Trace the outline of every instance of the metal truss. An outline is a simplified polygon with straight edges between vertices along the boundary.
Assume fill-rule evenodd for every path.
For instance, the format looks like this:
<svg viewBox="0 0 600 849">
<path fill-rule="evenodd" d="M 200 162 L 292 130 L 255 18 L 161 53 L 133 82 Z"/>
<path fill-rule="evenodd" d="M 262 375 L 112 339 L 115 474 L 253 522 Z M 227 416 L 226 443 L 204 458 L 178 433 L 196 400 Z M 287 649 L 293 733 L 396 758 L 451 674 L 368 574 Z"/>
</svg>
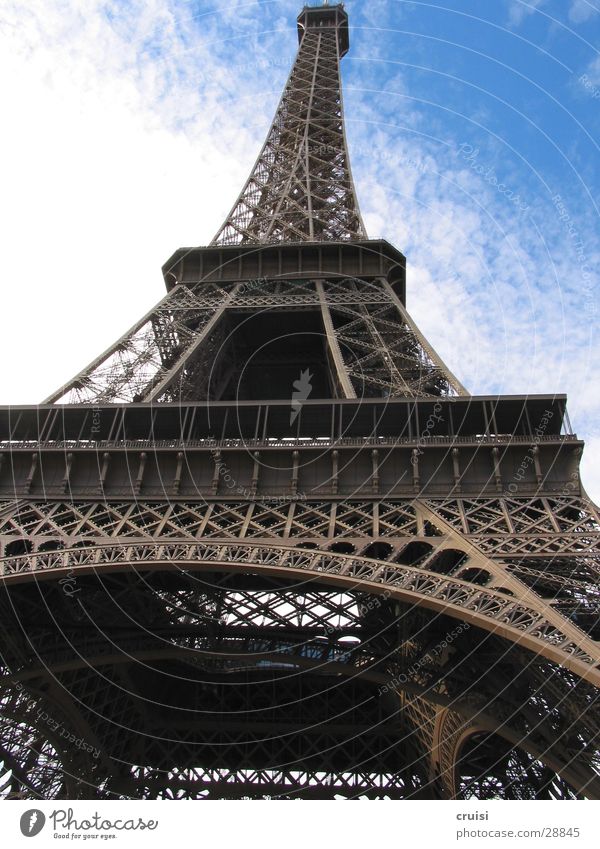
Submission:
<svg viewBox="0 0 600 849">
<path fill-rule="evenodd" d="M 600 531 L 600 516 L 596 507 L 589 500 L 572 496 L 520 498 L 507 496 L 500 499 L 448 499 L 430 504 L 454 527 L 485 551 L 497 555 L 533 555 L 547 557 L 557 557 L 564 554 L 581 555 L 597 553 L 597 535 Z"/>
<path fill-rule="evenodd" d="M 481 678 L 478 683 L 484 693 L 471 693 L 461 700 L 455 699 L 446 706 L 429 691 L 426 696 L 397 694 L 403 704 L 406 716 L 420 743 L 423 769 L 427 772 L 431 798 L 570 799 L 596 797 L 599 791 L 597 754 L 600 731 L 597 720 L 598 691 L 587 691 L 557 668 L 539 663 L 521 655 L 509 658 L 527 670 L 511 675 L 509 665 L 489 656 L 498 679 L 495 693 Z M 579 728 L 580 740 L 572 732 L 575 727 Z M 452 687 L 459 682 L 455 676 Z"/>
<path fill-rule="evenodd" d="M 479 625 L 483 629 L 501 634 L 577 671 L 583 678 L 600 684 L 600 677 L 596 668 L 598 657 L 597 645 L 575 624 L 538 596 L 515 598 L 516 592 L 523 587 L 513 575 L 502 574 L 503 587 L 496 578 L 496 587 L 488 587 L 460 578 L 461 570 L 456 569 L 457 577 L 435 572 L 436 560 L 431 561 L 432 569 L 315 550 L 291 549 L 256 544 L 164 543 L 135 543 L 79 548 L 6 558 L 2 564 L 5 583 L 21 580 L 32 572 L 55 570 L 63 572 L 86 569 L 144 569 L 144 564 L 158 564 L 162 569 L 178 563 L 182 568 L 204 570 L 215 563 L 220 570 L 231 564 L 258 566 L 264 573 L 287 574 L 300 577 L 305 573 L 318 579 L 324 575 L 347 587 L 359 582 L 374 593 L 387 589 L 401 600 L 423 604 L 433 609 Z M 437 562 L 444 565 L 462 554 L 459 565 L 474 568 L 478 580 L 482 571 L 487 584 L 492 576 L 475 567 L 460 549 L 442 549 L 437 553 Z M 470 578 L 469 571 L 465 569 L 465 577 Z"/>
<path fill-rule="evenodd" d="M 60 798 L 65 792 L 65 773 L 62 760 L 49 739 L 49 735 L 43 732 L 36 721 L 36 713 L 37 701 L 25 693 L 13 690 L 5 694 L 1 701 L 0 714 L 2 718 L 2 732 L 0 740 L 0 757 L 3 761 L 5 768 L 11 770 L 8 798 Z"/>
<path fill-rule="evenodd" d="M 567 555 L 597 555 L 600 524 L 598 509 L 588 500 L 577 496 L 539 497 L 511 497 L 468 499 L 459 497 L 418 500 L 289 500 L 279 505 L 255 499 L 241 501 L 159 502 L 102 501 L 8 502 L 0 506 L 0 542 L 8 543 L 15 538 L 29 539 L 36 546 L 53 539 L 66 543 L 100 535 L 110 539 L 133 536 L 144 538 L 175 537 L 185 540 L 213 536 L 232 539 L 257 536 L 273 539 L 303 538 L 336 540 L 345 537 L 365 539 L 423 534 L 424 517 L 430 510 L 451 527 L 460 538 L 503 560 L 509 554 L 554 556 Z M 546 549 L 539 544 L 544 533 L 549 541 Z M 497 539 L 505 539 L 504 545 L 498 545 Z"/>
<path fill-rule="evenodd" d="M 411 567 L 410 574 L 425 571 L 461 578 L 472 585 L 471 596 L 485 586 L 496 591 L 492 617 L 504 617 L 507 602 L 534 590 L 542 614 L 559 627 L 564 618 L 568 619 L 571 637 L 577 644 L 585 632 L 597 638 L 600 595 L 598 591 L 600 527 L 597 511 L 589 501 L 574 497 L 553 498 L 441 499 L 390 501 L 294 501 L 278 506 L 253 501 L 241 502 L 173 503 L 163 502 L 29 503 L 6 512 L 0 523 L 0 543 L 5 556 L 4 575 L 31 569 L 31 556 L 60 565 L 66 556 L 56 550 L 71 549 L 70 559 L 84 557 L 74 546 L 150 541 L 187 543 L 199 540 L 254 540 L 263 545 L 297 541 L 302 547 L 308 544 L 340 554 L 354 554 Z M 527 627 L 542 633 L 547 626 L 538 626 L 526 615 Z M 544 529 L 547 535 L 546 549 L 539 542 Z M 499 548 L 497 541 L 499 532 L 506 541 Z M 108 556 L 109 549 L 100 549 L 102 556 Z M 157 547 L 151 557 L 161 556 Z M 127 555 L 123 548 L 117 559 Z"/>
<path fill-rule="evenodd" d="M 147 798 L 180 799 L 274 798 L 281 799 L 329 799 L 333 797 L 350 799 L 362 797 L 374 799 L 397 798 L 407 798 L 414 794 L 420 785 L 419 775 L 413 776 L 408 780 L 398 773 L 372 773 L 354 770 L 347 773 L 290 769 L 210 769 L 197 768 L 164 773 L 138 769 L 130 778 L 132 786 L 142 788 L 141 794 Z"/>
<path fill-rule="evenodd" d="M 419 331 L 405 308 L 405 257 L 385 242 L 366 242 L 345 144 L 339 61 L 348 49 L 347 17 L 341 6 L 305 7 L 299 18 L 300 48 L 265 145 L 230 215 L 209 248 L 180 249 L 164 268 L 168 294 L 113 345 L 49 398 L 47 410 L 0 410 L 2 492 L 15 500 L 0 504 L 0 757 L 11 770 L 11 797 L 34 798 L 600 798 L 600 589 L 600 517 L 581 489 L 577 473 L 581 442 L 563 430 L 564 398 L 471 398 Z M 286 383 L 314 365 L 327 401 L 308 400 L 291 431 Z M 280 342 L 254 366 L 256 376 L 238 391 L 250 359 L 274 340 Z M 234 495 L 218 476 L 225 456 L 240 479 Z"/>
<path fill-rule="evenodd" d="M 340 397 L 403 397 L 416 398 L 467 395 L 464 388 L 423 337 L 386 279 L 345 278 L 317 280 L 262 279 L 251 284 L 242 280 L 232 284 L 199 284 L 192 290 L 180 284 L 115 343 L 44 403 L 169 402 L 220 398 L 229 377 L 245 366 L 235 354 L 236 334 L 235 317 L 246 312 L 256 314 L 288 315 L 302 306 L 318 314 L 321 335 L 327 348 L 330 382 Z"/>
<path fill-rule="evenodd" d="M 213 240 L 213 244 L 264 243 L 279 241 L 310 241 L 366 238 L 353 184 L 345 137 L 339 64 L 340 58 L 340 32 L 333 21 L 331 26 L 306 26 L 298 53 L 265 143 L 249 178 L 226 220 Z"/>
<path fill-rule="evenodd" d="M 339 382 L 343 387 L 348 387 L 341 397 L 410 397 L 419 398 L 461 394 L 468 393 L 421 334 L 387 281 L 378 281 L 378 287 L 387 297 L 384 301 L 359 298 L 367 288 L 364 282 L 355 280 L 340 280 L 318 285 L 322 294 L 325 325 L 329 331 L 331 356 L 337 367 Z M 354 292 L 359 296 L 344 302 L 341 297 Z"/>
<path fill-rule="evenodd" d="M 597 588 L 599 527 L 597 512 L 585 498 L 506 498 L 490 499 L 416 499 L 411 501 L 293 502 L 280 506 L 252 502 L 224 503 L 31 503 L 3 513 L 3 581 L 19 585 L 29 575 L 84 578 L 88 573 L 110 582 L 121 574 L 139 576 L 175 571 L 192 582 L 176 592 L 151 592 L 146 583 L 105 587 L 106 607 L 116 604 L 137 624 L 150 616 L 140 650 L 139 637 L 117 638 L 122 659 L 148 656 L 148 631 L 163 642 L 154 652 L 158 661 L 185 650 L 184 668 L 211 674 L 249 670 L 263 663 L 272 669 L 307 669 L 307 664 L 378 675 L 379 688 L 395 692 L 403 719 L 390 736 L 406 743 L 396 772 L 381 761 L 376 771 L 351 770 L 332 777 L 331 764 L 311 773 L 288 766 L 273 770 L 275 752 L 259 744 L 254 767 L 207 762 L 199 747 L 197 765 L 175 768 L 171 749 L 165 743 L 161 767 L 115 776 L 108 795 L 175 798 L 253 797 L 326 798 L 328 794 L 431 798 L 501 795 L 506 798 L 567 798 L 598 795 L 597 649 L 596 634 L 600 595 Z M 99 697 L 92 678 L 79 694 L 84 667 L 113 662 L 95 637 L 59 637 L 49 627 L 40 642 L 41 668 L 71 668 L 65 688 L 85 705 Z M 509 535 L 518 551 L 537 548 L 540 533 L 551 525 L 566 549 L 526 558 L 494 554 L 486 540 Z M 458 668 L 447 654 L 442 678 L 435 633 L 450 634 L 468 627 L 468 654 Z M 225 593 L 214 577 L 249 573 L 271 582 L 261 587 L 238 585 Z M 133 709 L 125 691 L 106 696 L 106 716 L 120 703 L 124 722 Z M 121 759 L 119 736 L 97 728 L 105 748 Z M 483 652 L 497 638 L 503 645 L 484 655 L 479 673 L 470 661 L 474 644 Z M 249 738 L 239 728 L 218 742 L 233 751 Z M 515 667 L 538 673 L 520 689 L 513 680 Z M 102 619 L 97 596 L 87 591 L 85 605 L 94 604 L 94 620 Z M 35 658 L 20 657 L 20 666 L 35 678 Z M 73 643 L 83 659 L 78 672 L 72 667 Z M 53 610 L 72 603 L 59 593 L 60 603 L 47 599 Z M 502 664 L 507 683 L 498 685 L 497 664 Z M 480 681 L 490 663 L 494 663 L 494 677 Z M 581 540 L 574 555 L 567 546 L 575 538 Z M 332 739 L 319 738 L 319 745 L 331 750 Z M 385 606 L 393 602 L 401 606 L 384 616 Z M 294 588 L 276 586 L 284 575 Z M 208 726 L 201 741 L 211 740 Z"/>
<path fill-rule="evenodd" d="M 551 663 L 499 626 L 486 635 L 464 608 L 458 625 L 452 616 L 455 593 L 435 612 L 426 601 L 437 595 L 430 585 L 409 584 L 425 593 L 421 604 L 397 591 L 410 585 L 392 576 L 402 571 L 381 561 L 302 550 L 277 550 L 237 545 L 187 546 L 162 545 L 163 566 L 175 557 L 177 572 L 155 571 L 149 546 L 129 546 L 124 558 L 108 545 L 93 553 L 83 548 L 61 553 L 29 559 L 39 578 L 50 570 L 74 576 L 82 594 L 77 604 L 51 581 L 40 606 L 36 584 L 20 582 L 11 592 L 12 614 L 4 602 L 2 620 L 9 637 L 18 627 L 27 629 L 31 657 L 11 657 L 10 691 L 35 721 L 36 752 L 48 750 L 51 764 L 41 773 L 34 755 L 16 775 L 14 792 L 23 797 L 72 795 L 138 798 L 220 798 L 225 797 L 330 798 L 334 795 L 403 798 L 477 797 L 564 798 L 598 796 L 598 692 L 562 663 Z M 102 751 L 103 764 L 79 751 L 78 763 L 55 741 L 50 750 L 48 728 L 73 728 L 71 716 L 77 716 L 77 735 Z M 4 704 L 3 751 L 26 744 L 14 704 Z M 49 674 L 59 699 L 33 697 Z M 308 564 L 313 578 L 310 584 L 295 575 Z M 64 770 L 71 777 L 69 791 L 58 779 Z M 335 576 L 345 572 L 348 581 L 335 588 Z M 372 578 L 385 571 L 382 587 L 368 578 Z M 223 686 L 223 671 L 235 687 Z M 453 650 L 438 648 L 448 638 Z"/>
<path fill-rule="evenodd" d="M 0 681 L 0 757 L 10 774 L 5 799 L 66 799 L 102 795 L 102 771 L 106 759 L 89 758 L 89 750 L 100 753 L 95 747 L 98 742 L 72 706 L 67 706 L 54 687 L 45 685 L 43 693 L 31 687 L 26 688 L 10 677 L 5 669 Z"/>
<path fill-rule="evenodd" d="M 203 346 L 204 357 L 214 353 L 212 335 L 228 301 L 232 295 L 228 288 L 207 284 L 199 298 L 185 286 L 177 286 L 108 349 L 93 361 L 74 378 L 47 399 L 48 403 L 63 403 L 72 404 L 152 401 L 159 398 L 166 401 L 177 400 L 180 396 L 179 387 L 186 378 L 185 369 L 193 368 Z M 194 372 L 200 398 L 202 394 L 202 379 Z"/>
</svg>

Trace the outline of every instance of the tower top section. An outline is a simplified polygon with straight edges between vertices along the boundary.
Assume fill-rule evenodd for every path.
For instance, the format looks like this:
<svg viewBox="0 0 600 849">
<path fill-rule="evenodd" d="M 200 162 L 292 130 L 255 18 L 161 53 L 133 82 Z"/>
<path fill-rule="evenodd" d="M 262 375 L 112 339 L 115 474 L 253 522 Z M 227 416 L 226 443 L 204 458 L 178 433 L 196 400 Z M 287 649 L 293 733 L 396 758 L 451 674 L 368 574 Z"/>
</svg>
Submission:
<svg viewBox="0 0 600 849">
<path fill-rule="evenodd" d="M 304 7 L 298 17 L 299 49 L 266 140 L 245 186 L 212 243 L 222 245 L 283 242 L 364 240 L 366 236 L 353 183 L 345 135 L 339 60 L 349 49 L 348 17 L 342 4 Z"/>
<path fill-rule="evenodd" d="M 307 30 L 314 28 L 329 27 L 337 28 L 339 45 L 340 59 L 348 52 L 349 44 L 348 16 L 344 9 L 343 4 L 329 5 L 325 4 L 317 7 L 304 6 L 297 20 L 298 24 L 298 37 L 300 45 Z"/>
</svg>

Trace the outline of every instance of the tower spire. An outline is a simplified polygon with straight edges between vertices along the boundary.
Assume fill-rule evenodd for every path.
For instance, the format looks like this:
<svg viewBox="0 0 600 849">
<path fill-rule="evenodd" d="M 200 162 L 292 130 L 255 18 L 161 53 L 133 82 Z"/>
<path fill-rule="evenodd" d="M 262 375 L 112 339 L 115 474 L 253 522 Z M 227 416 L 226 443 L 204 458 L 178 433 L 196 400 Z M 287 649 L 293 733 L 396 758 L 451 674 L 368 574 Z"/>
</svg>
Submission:
<svg viewBox="0 0 600 849">
<path fill-rule="evenodd" d="M 339 61 L 349 49 L 348 18 L 342 4 L 331 6 L 325 3 L 318 7 L 304 7 L 298 18 L 299 49 L 266 140 L 249 177 L 231 211 L 211 243 L 221 245 L 291 241 L 327 241 L 365 239 L 366 233 L 360 213 L 352 177 L 345 135 Z"/>
<path fill-rule="evenodd" d="M 164 266 L 168 295 L 98 358 L 46 399 L 46 403 L 74 403 L 165 402 L 288 397 L 293 381 L 297 379 L 295 356 L 316 375 L 313 396 L 351 398 L 372 397 L 407 398 L 467 395 L 466 390 L 415 326 L 405 307 L 405 258 L 388 243 L 368 240 L 358 207 L 345 138 L 339 61 L 349 50 L 348 17 L 342 4 L 303 7 L 297 19 L 298 53 L 264 145 L 251 174 L 231 212 L 208 248 L 181 248 Z M 285 326 L 295 333 L 295 354 L 275 344 Z M 294 311 L 288 322 L 288 307 L 301 305 L 307 309 L 302 318 Z M 240 309 L 256 314 L 242 322 Z M 257 277 L 249 294 L 245 280 Z M 263 341 L 259 354 L 255 347 L 258 338 Z M 266 306 L 272 316 L 260 318 Z"/>
</svg>

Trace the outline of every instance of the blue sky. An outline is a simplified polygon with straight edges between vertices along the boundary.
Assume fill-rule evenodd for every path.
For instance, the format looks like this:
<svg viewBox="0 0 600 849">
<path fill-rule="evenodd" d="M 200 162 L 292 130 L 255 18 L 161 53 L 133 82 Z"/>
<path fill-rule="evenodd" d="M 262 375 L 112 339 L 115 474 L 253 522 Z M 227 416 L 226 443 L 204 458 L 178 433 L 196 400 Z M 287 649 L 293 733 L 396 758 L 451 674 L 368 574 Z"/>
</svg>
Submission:
<svg viewBox="0 0 600 849">
<path fill-rule="evenodd" d="M 369 236 L 388 238 L 408 256 L 408 308 L 433 345 L 472 393 L 567 392 L 572 425 L 588 444 L 583 459 L 584 485 L 600 501 L 600 391 L 598 378 L 599 257 L 598 230 L 598 131 L 600 124 L 600 0 L 442 0 L 438 3 L 401 0 L 354 0 L 346 4 L 351 26 L 351 51 L 342 63 L 348 139 L 358 195 Z M 163 295 L 160 265 L 177 247 L 209 242 L 244 182 L 264 138 L 297 47 L 295 21 L 301 2 L 214 3 L 177 0 L 68 0 L 0 0 L 0 69 L 4 114 L 10 116 L 0 163 L 5 313 L 0 349 L 4 370 L 1 403 L 36 402 L 77 371 Z"/>
</svg>

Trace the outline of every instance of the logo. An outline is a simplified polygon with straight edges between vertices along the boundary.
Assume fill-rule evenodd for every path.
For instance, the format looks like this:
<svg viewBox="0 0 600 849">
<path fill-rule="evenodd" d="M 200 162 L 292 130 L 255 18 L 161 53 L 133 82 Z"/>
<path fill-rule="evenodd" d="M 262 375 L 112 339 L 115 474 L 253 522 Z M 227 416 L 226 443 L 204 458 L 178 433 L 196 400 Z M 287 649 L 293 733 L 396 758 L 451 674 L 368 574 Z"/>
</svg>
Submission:
<svg viewBox="0 0 600 849">
<path fill-rule="evenodd" d="M 20 828 L 23 835 L 28 837 L 32 837 L 38 835 L 45 825 L 46 818 L 43 812 L 38 809 L 30 809 L 21 815 L 20 824 Z"/>
<path fill-rule="evenodd" d="M 290 420 L 290 426 L 294 423 L 300 412 L 303 402 L 307 400 L 312 390 L 311 380 L 313 376 L 308 369 L 301 371 L 299 380 L 293 381 L 293 386 L 294 390 L 292 394 Z"/>
</svg>

